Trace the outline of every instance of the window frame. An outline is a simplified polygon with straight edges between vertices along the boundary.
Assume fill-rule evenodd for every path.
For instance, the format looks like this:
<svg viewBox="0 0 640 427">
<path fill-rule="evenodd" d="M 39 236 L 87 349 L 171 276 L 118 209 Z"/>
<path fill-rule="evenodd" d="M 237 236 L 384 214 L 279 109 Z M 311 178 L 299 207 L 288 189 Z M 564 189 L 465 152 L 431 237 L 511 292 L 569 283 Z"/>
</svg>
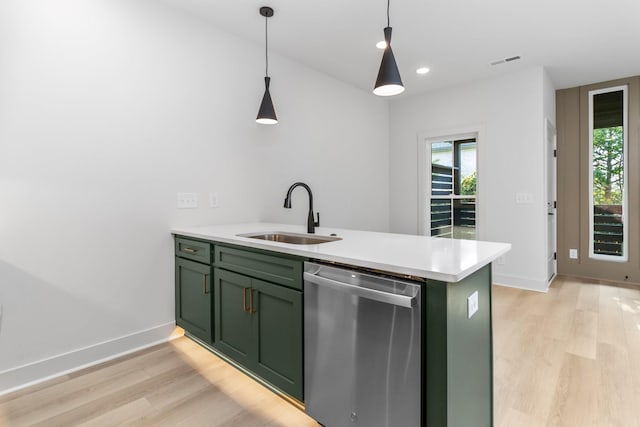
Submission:
<svg viewBox="0 0 640 427">
<path fill-rule="evenodd" d="M 588 149 L 588 208 L 589 230 L 588 255 L 590 259 L 613 262 L 627 262 L 629 258 L 629 253 L 628 192 L 629 183 L 628 154 L 628 110 L 629 98 L 628 100 L 629 89 L 628 84 L 615 86 L 592 90 L 588 91 L 588 132 L 589 136 Z M 594 218 L 594 202 L 593 193 L 594 189 L 593 168 L 593 152 L 594 116 L 593 118 L 594 108 L 593 101 L 595 95 L 612 92 L 621 91 L 623 92 L 623 183 L 622 206 L 623 232 L 623 255 L 619 256 L 602 254 L 596 254 L 594 250 L 594 227 L 595 223 Z"/>
</svg>

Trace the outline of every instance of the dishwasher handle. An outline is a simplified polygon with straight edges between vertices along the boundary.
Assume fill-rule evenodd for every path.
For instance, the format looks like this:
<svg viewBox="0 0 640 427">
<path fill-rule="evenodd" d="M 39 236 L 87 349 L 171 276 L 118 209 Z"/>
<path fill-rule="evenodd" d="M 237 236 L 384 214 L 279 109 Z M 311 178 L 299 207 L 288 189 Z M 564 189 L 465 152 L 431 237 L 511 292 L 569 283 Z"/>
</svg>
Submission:
<svg viewBox="0 0 640 427">
<path fill-rule="evenodd" d="M 303 275 L 305 281 L 318 285 L 330 287 L 337 290 L 341 290 L 358 296 L 388 304 L 410 308 L 416 305 L 416 297 L 395 294 L 374 289 L 353 285 L 319 276 L 306 272 Z"/>
</svg>

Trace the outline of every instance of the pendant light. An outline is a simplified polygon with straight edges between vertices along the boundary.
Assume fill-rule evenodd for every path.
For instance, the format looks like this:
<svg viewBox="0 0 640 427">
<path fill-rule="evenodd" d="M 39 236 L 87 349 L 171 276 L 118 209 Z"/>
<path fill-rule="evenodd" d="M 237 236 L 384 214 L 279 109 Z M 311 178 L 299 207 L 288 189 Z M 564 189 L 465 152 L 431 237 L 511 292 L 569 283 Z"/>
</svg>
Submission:
<svg viewBox="0 0 640 427">
<path fill-rule="evenodd" d="M 274 124 L 278 123 L 277 117 L 275 111 L 272 101 L 269 89 L 270 82 L 270 78 L 268 75 L 268 41 L 267 22 L 268 18 L 273 16 L 274 12 L 271 7 L 261 7 L 259 10 L 260 14 L 265 17 L 265 62 L 266 66 L 265 77 L 265 92 L 257 115 L 256 122 L 260 124 Z"/>
<path fill-rule="evenodd" d="M 391 38 L 392 28 L 390 27 L 389 12 L 389 6 L 390 0 L 388 0 L 387 7 L 387 27 L 384 28 L 384 35 L 386 44 L 377 78 L 373 92 L 375 95 L 382 96 L 390 96 L 399 94 L 403 92 L 404 88 L 391 46 Z"/>
</svg>

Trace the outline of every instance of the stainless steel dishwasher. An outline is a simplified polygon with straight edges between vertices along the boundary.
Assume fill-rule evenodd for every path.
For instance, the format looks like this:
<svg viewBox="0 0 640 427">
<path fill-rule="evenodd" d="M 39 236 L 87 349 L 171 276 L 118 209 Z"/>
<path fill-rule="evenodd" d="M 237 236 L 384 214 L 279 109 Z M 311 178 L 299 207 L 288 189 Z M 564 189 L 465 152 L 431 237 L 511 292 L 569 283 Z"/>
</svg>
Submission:
<svg viewBox="0 0 640 427">
<path fill-rule="evenodd" d="M 305 261 L 304 272 L 304 316 L 305 404 L 307 413 L 326 427 L 360 426 L 373 427 L 419 427 L 421 420 L 421 287 L 418 283 Z"/>
</svg>

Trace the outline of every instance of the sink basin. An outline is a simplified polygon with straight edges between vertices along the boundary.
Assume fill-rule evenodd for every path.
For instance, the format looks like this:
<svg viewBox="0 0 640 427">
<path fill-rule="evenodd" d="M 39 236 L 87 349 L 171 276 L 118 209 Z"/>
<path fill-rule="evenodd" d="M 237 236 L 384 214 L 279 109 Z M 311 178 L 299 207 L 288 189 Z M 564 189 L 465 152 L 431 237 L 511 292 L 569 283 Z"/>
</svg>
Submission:
<svg viewBox="0 0 640 427">
<path fill-rule="evenodd" d="M 308 234 L 301 234 L 285 232 L 279 232 L 261 232 L 241 234 L 237 235 L 240 237 L 245 237 L 258 239 L 277 242 L 293 244 L 308 245 L 324 243 L 340 240 L 343 240 L 339 237 L 327 236 L 320 236 Z"/>
</svg>

